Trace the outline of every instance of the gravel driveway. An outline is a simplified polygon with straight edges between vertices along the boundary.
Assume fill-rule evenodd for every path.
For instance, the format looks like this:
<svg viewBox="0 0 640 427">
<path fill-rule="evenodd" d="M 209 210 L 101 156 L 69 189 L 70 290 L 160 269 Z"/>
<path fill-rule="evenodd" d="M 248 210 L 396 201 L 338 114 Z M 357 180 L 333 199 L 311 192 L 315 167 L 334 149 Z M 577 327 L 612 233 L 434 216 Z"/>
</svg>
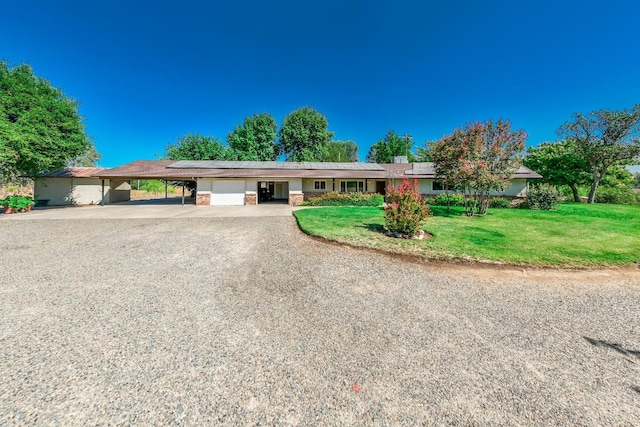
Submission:
<svg viewBox="0 0 640 427">
<path fill-rule="evenodd" d="M 263 218 L 205 218 L 0 221 L 4 247 L 0 265 L 0 424 L 75 425 L 347 424 L 368 425 L 640 425 L 640 276 L 637 271 L 578 273 L 479 269 L 421 264 L 317 241 L 300 234 L 292 217 Z"/>
</svg>

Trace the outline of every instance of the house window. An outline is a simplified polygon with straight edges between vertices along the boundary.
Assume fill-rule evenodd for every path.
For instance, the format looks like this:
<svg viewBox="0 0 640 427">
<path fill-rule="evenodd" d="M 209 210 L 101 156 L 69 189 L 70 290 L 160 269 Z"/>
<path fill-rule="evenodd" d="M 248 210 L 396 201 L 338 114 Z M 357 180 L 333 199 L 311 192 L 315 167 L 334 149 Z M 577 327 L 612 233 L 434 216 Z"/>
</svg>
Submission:
<svg viewBox="0 0 640 427">
<path fill-rule="evenodd" d="M 364 181 L 341 181 L 341 192 L 363 192 L 364 190 Z"/>
<path fill-rule="evenodd" d="M 314 181 L 314 189 L 317 190 L 326 190 L 326 181 Z"/>
<path fill-rule="evenodd" d="M 450 189 L 440 181 L 433 181 L 432 185 L 432 189 L 435 191 L 442 191 Z"/>
</svg>

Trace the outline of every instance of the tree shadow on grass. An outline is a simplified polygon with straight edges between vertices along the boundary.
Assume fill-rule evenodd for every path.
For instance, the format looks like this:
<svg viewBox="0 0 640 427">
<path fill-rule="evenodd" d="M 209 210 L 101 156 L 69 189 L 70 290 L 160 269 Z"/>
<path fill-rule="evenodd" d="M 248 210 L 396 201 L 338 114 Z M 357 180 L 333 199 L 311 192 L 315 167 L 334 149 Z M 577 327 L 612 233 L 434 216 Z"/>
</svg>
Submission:
<svg viewBox="0 0 640 427">
<path fill-rule="evenodd" d="M 446 206 L 429 206 L 430 212 L 436 217 L 444 217 L 448 218 L 453 217 L 460 217 L 464 216 L 464 208 L 458 208 L 452 207 L 449 211 Z"/>
<path fill-rule="evenodd" d="M 465 231 L 471 232 L 469 233 L 471 234 L 467 237 L 468 241 L 476 245 L 483 245 L 497 243 L 506 237 L 503 233 L 493 230 L 489 230 L 484 228 L 476 227 L 465 227 Z"/>
<path fill-rule="evenodd" d="M 363 224 L 358 226 L 358 227 L 365 228 L 368 230 L 373 232 L 384 233 L 384 226 L 380 224 L 370 223 L 372 224 Z"/>
</svg>

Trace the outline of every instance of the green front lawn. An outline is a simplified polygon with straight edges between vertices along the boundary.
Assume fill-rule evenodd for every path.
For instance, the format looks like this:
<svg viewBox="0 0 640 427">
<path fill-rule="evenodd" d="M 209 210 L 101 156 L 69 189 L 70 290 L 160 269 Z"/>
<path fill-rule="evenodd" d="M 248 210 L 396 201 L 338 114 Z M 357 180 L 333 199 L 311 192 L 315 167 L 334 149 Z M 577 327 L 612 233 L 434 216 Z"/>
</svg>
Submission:
<svg viewBox="0 0 640 427">
<path fill-rule="evenodd" d="M 631 264 L 640 259 L 640 206 L 635 206 L 568 203 L 557 206 L 557 211 L 540 211 L 517 209 L 492 209 L 484 216 L 464 217 L 462 208 L 454 208 L 448 213 L 444 207 L 431 207 L 434 216 L 429 218 L 424 229 L 434 237 L 420 241 L 389 238 L 382 234 L 384 221 L 382 208 L 352 207 L 301 209 L 294 213 L 302 230 L 308 234 L 352 245 L 417 256 L 426 258 L 487 260 L 518 264 L 585 266 L 595 266 Z"/>
</svg>

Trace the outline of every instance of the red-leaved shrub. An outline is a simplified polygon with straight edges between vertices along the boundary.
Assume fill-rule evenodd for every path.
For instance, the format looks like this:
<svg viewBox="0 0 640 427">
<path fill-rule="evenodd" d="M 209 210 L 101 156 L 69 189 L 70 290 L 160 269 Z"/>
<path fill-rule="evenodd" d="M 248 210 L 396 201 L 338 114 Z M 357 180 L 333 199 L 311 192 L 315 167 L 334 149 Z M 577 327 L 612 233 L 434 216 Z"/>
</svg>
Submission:
<svg viewBox="0 0 640 427">
<path fill-rule="evenodd" d="M 386 194 L 387 204 L 385 208 L 385 228 L 390 231 L 395 233 L 399 233 L 410 236 L 414 236 L 424 223 L 428 216 L 429 210 L 427 203 L 422 197 L 417 180 L 415 178 L 411 184 L 408 179 L 403 179 L 401 183 L 396 187 L 390 184 L 386 187 Z"/>
</svg>

